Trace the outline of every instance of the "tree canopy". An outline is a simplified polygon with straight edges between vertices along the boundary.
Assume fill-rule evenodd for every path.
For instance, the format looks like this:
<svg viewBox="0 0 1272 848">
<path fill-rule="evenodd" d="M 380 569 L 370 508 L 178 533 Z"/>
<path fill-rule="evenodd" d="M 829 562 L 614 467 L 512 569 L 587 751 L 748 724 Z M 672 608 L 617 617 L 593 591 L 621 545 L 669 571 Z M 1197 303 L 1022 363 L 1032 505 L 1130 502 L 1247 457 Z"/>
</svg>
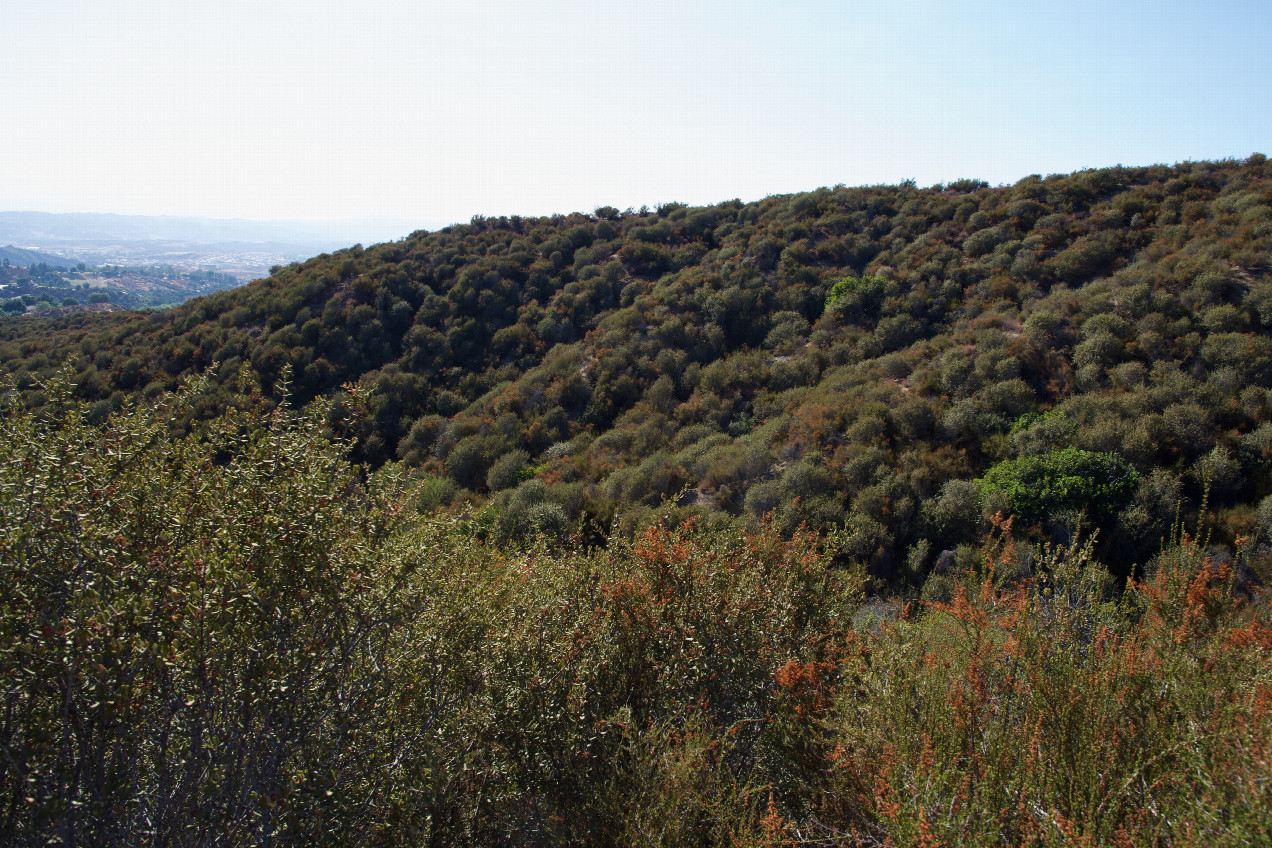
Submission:
<svg viewBox="0 0 1272 848">
<path fill-rule="evenodd" d="M 1001 464 L 1068 449 L 1116 456 L 1139 475 L 1130 499 L 1104 518 L 1100 544 L 1118 548 L 1123 573 L 1157 550 L 1179 506 L 1188 519 L 1209 483 L 1217 530 L 1228 540 L 1250 533 L 1272 484 L 1265 461 L 1272 446 L 1272 275 L 1272 182 L 1265 158 L 1092 170 L 992 187 L 971 179 L 940 186 L 835 187 L 755 201 L 548 216 L 484 218 L 386 244 L 354 247 L 275 270 L 271 277 L 161 312 L 0 318 L 0 361 L 30 408 L 48 402 L 39 384 L 70 359 L 76 393 L 96 422 L 134 397 L 154 397 L 199 374 L 211 388 L 177 423 L 184 427 L 224 406 L 230 382 L 247 365 L 274 401 L 289 369 L 292 404 L 330 397 L 357 459 L 373 467 L 397 462 L 428 483 L 438 506 L 478 503 L 493 528 L 507 512 L 552 516 L 551 526 L 583 527 L 594 541 L 647 523 L 665 500 L 706 523 L 754 525 L 770 511 L 784 528 L 853 526 L 844 558 L 865 560 L 881 578 L 922 581 L 938 555 L 989 524 L 972 499 L 951 497 Z M 1031 507 L 1016 518 L 1022 531 L 1042 514 Z M 814 484 L 798 470 L 814 465 L 828 475 Z M 501 526 L 533 526 L 506 516 Z"/>
</svg>

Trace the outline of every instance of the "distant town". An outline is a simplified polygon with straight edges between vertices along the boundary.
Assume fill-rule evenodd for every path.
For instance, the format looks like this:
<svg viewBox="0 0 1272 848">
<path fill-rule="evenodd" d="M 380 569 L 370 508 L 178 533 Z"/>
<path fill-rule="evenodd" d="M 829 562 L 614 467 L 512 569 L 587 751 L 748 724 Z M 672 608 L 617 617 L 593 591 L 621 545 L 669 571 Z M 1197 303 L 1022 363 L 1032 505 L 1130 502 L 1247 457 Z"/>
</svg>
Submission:
<svg viewBox="0 0 1272 848">
<path fill-rule="evenodd" d="M 37 212 L 0 212 L 0 315 L 53 314 L 60 312 L 167 307 L 212 291 L 231 288 L 267 275 L 270 269 L 362 242 L 387 241 L 406 235 L 412 228 L 399 221 L 358 221 L 323 224 L 97 214 L 56 214 Z"/>
<path fill-rule="evenodd" d="M 178 304 L 192 297 L 218 290 L 235 287 L 246 281 L 243 277 L 230 273 L 208 270 L 183 271 L 169 265 L 131 267 L 116 265 L 89 266 L 81 261 L 71 268 L 56 267 L 45 262 L 16 265 L 7 257 L 0 257 L 0 315 L 45 314 L 78 311 L 106 311 L 112 309 L 160 308 Z"/>
</svg>

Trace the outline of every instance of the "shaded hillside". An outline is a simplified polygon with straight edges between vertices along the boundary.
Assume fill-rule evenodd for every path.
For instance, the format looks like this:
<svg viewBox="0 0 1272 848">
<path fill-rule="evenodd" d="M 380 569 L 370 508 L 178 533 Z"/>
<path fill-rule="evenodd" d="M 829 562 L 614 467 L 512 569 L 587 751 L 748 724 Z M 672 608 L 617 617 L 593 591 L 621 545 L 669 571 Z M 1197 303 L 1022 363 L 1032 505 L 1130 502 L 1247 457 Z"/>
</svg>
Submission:
<svg viewBox="0 0 1272 848">
<path fill-rule="evenodd" d="M 0 247 L 0 262 L 5 268 L 14 265 L 26 266 L 42 263 L 55 268 L 68 269 L 75 267 L 76 262 L 65 257 L 39 251 L 14 247 L 13 245 Z"/>
<path fill-rule="evenodd" d="M 0 357 L 35 406 L 43 400 L 36 381 L 74 353 L 78 393 L 100 418 L 132 392 L 154 396 L 192 372 L 213 370 L 222 380 L 248 363 L 270 387 L 290 368 L 292 395 L 299 403 L 356 382 L 366 391 L 353 428 L 364 461 L 398 460 L 427 477 L 421 507 L 467 498 L 490 499 L 481 519 L 497 538 L 563 530 L 583 516 L 596 528 L 637 526 L 671 497 L 709 524 L 773 514 L 781 527 L 846 525 L 836 540 L 839 556 L 919 580 L 977 535 L 985 516 L 1002 507 L 1062 536 L 1080 520 L 1100 526 L 1106 558 L 1122 569 L 1156 551 L 1179 507 L 1195 508 L 1207 487 L 1221 535 L 1250 534 L 1266 523 L 1257 506 L 1272 488 L 1266 461 L 1272 446 L 1272 275 L 1272 165 L 1257 155 L 1248 160 L 1088 171 L 993 188 L 972 179 L 922 190 L 912 185 L 833 189 L 699 208 L 670 203 L 653 212 L 487 219 L 364 249 L 357 247 L 277 270 L 270 278 L 159 314 L 0 320 Z M 208 415 L 222 402 L 214 391 L 199 400 Z"/>
</svg>

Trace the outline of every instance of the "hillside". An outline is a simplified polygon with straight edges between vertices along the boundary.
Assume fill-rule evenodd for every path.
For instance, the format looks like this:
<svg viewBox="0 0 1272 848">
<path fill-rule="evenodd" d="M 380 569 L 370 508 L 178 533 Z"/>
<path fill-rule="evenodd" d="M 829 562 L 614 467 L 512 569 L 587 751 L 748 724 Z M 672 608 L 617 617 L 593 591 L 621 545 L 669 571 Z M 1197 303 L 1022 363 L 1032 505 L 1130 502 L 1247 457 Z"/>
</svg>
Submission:
<svg viewBox="0 0 1272 848">
<path fill-rule="evenodd" d="M 76 262 L 64 257 L 39 251 L 17 248 L 11 245 L 0 247 L 0 262 L 5 267 L 12 265 L 28 266 L 32 264 L 44 264 L 57 269 L 69 269 L 75 267 Z"/>
<path fill-rule="evenodd" d="M 287 367 L 292 403 L 332 394 L 354 418 L 341 432 L 358 438 L 357 457 L 374 466 L 397 460 L 422 478 L 421 509 L 470 499 L 489 505 L 478 516 L 496 539 L 566 531 L 581 519 L 598 540 L 614 526 L 627 533 L 661 511 L 698 515 L 706 525 L 753 522 L 770 511 L 781 529 L 836 527 L 839 560 L 868 563 L 876 575 L 918 585 L 979 535 L 999 508 L 1044 537 L 1065 538 L 1079 524 L 1100 530 L 1101 555 L 1122 575 L 1157 551 L 1176 513 L 1193 514 L 1207 491 L 1217 539 L 1230 541 L 1266 527 L 1272 433 L 1272 167 L 1258 154 L 1247 160 L 1085 171 L 992 187 L 971 179 L 940 186 L 835 187 L 759 201 L 535 218 L 483 219 L 391 243 L 321 255 L 237 290 L 212 294 L 165 313 L 9 319 L 0 322 L 0 357 L 31 405 L 44 400 L 37 384 L 73 354 L 76 391 L 99 421 L 133 392 L 152 397 L 198 372 L 223 384 L 247 364 L 277 396 Z M 201 402 L 206 415 L 222 404 L 215 391 Z M 355 404 L 341 387 L 352 382 L 363 390 Z"/>
<path fill-rule="evenodd" d="M 990 186 L 836 188 L 742 204 L 486 221 L 319 257 L 163 312 L 0 317 L 0 636 L 0 843 L 7 845 L 263 845 L 931 848 L 935 846 L 1253 846 L 1272 839 L 1272 606 L 1269 601 L 1272 488 L 1272 167 L 1259 155 L 1246 161 L 1096 171 Z"/>
</svg>

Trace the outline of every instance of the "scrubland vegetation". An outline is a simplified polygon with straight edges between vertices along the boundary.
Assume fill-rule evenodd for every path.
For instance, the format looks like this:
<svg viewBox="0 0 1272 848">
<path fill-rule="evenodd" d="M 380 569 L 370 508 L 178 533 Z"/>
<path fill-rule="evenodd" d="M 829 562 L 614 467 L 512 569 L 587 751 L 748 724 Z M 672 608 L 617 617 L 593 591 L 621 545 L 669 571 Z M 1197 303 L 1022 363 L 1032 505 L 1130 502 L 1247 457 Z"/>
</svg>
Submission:
<svg viewBox="0 0 1272 848">
<path fill-rule="evenodd" d="M 747 204 L 487 220 L 278 269 L 269 279 L 160 313 L 0 319 L 0 360 L 7 371 L 0 448 L 0 830 L 6 844 L 177 845 L 1260 845 L 1272 839 L 1272 625 L 1265 586 L 1272 570 L 1272 165 L 1250 160 L 1102 170 L 1016 183 L 824 189 Z"/>
<path fill-rule="evenodd" d="M 283 369 L 290 369 L 294 403 L 334 397 L 357 460 L 373 467 L 396 461 L 426 482 L 423 506 L 482 503 L 490 535 L 505 540 L 585 524 L 592 543 L 640 528 L 670 499 L 704 525 L 756 527 L 766 513 L 787 535 L 800 526 L 850 525 L 837 558 L 866 563 L 874 576 L 893 585 L 923 586 L 942 551 L 975 544 L 990 515 L 1013 507 L 975 483 L 1000 464 L 1053 454 L 1052 460 L 1107 470 L 1096 509 L 1079 487 L 1057 490 L 1016 527 L 1062 538 L 1081 520 L 1099 533 L 1100 554 L 1121 578 L 1158 551 L 1180 507 L 1193 524 L 1208 479 L 1213 536 L 1227 545 L 1257 529 L 1261 499 L 1271 493 L 1272 389 L 1272 167 L 1257 154 L 1249 160 L 1101 170 L 1027 179 L 997 189 L 971 179 L 921 190 L 913 185 L 825 189 L 754 202 L 533 218 L 482 219 L 396 242 L 320 256 L 241 289 L 213 294 L 166 312 L 0 320 L 0 359 L 32 409 L 46 402 L 38 384 L 72 358 L 76 393 L 98 423 L 131 396 L 154 397 L 198 373 L 213 383 L 188 418 L 216 415 L 241 365 L 249 365 L 275 402 Z M 365 399 L 351 405 L 349 385 Z"/>
<path fill-rule="evenodd" d="M 868 845 L 1021 844 L 1251 845 L 1272 836 L 1272 627 L 1266 603 L 1238 590 L 1252 541 L 1219 559 L 1187 535 L 1174 540 L 1123 588 L 1092 557 L 1091 543 L 1029 547 L 999 518 L 966 572 L 949 572 L 950 600 L 900 604 L 865 595 L 861 568 L 835 568 L 822 537 L 763 524 L 755 532 L 663 520 L 602 550 L 539 541 L 507 547 L 481 540 L 471 516 L 412 510 L 417 487 L 396 467 L 366 476 L 325 433 L 326 410 L 270 411 L 246 381 L 225 412 L 177 435 L 169 422 L 197 404 L 207 384 L 91 424 L 65 382 L 53 382 L 39 415 L 9 405 L 0 436 L 0 556 L 3 562 L 0 824 L 8 844 Z"/>
</svg>

